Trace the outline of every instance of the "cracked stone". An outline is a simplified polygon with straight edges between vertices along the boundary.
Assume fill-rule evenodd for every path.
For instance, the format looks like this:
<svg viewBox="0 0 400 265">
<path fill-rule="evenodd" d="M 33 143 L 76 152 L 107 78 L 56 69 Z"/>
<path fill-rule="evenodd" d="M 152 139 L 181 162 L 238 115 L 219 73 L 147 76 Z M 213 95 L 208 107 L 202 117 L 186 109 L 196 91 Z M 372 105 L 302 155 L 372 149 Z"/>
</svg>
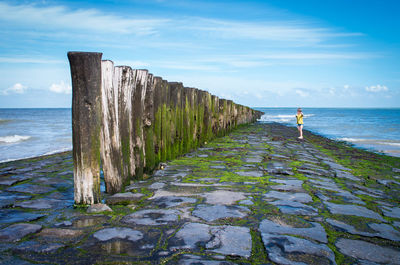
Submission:
<svg viewBox="0 0 400 265">
<path fill-rule="evenodd" d="M 192 214 L 192 215 L 200 218 L 208 222 L 212 222 L 219 219 L 224 218 L 232 217 L 235 218 L 242 218 L 246 216 L 249 211 L 247 207 L 241 206 L 236 206 L 214 205 L 209 205 L 199 204 L 195 209 Z"/>
<path fill-rule="evenodd" d="M 41 225 L 25 223 L 20 223 L 18 224 L 14 224 L 5 228 L 1 230 L 0 231 L 0 242 L 13 242 L 21 240 L 24 237 L 30 234 L 32 234 L 38 232 L 42 227 Z"/>
<path fill-rule="evenodd" d="M 97 213 L 107 211 L 112 211 L 112 210 L 108 205 L 99 203 L 100 204 L 94 204 L 89 206 L 87 210 L 87 213 Z"/>
<path fill-rule="evenodd" d="M 302 203 L 308 203 L 313 201 L 311 196 L 305 193 L 291 193 L 275 191 L 271 191 L 263 195 L 267 198 L 272 198 L 282 200 L 296 201 Z"/>
<path fill-rule="evenodd" d="M 25 183 L 27 184 L 22 184 L 11 187 L 6 189 L 8 191 L 13 192 L 17 192 L 33 194 L 42 194 L 47 193 L 54 190 L 54 188 L 52 188 L 44 186 L 35 185 Z"/>
<path fill-rule="evenodd" d="M 44 198 L 40 198 L 40 199 L 25 201 L 17 203 L 15 203 L 15 206 L 30 209 L 39 209 L 37 210 L 44 209 L 53 209 L 62 207 L 67 205 L 66 201 L 53 199 Z"/>
<path fill-rule="evenodd" d="M 38 219 L 47 215 L 48 214 L 42 214 L 26 212 L 18 210 L 13 210 L 3 209 L 0 213 L 0 223 L 8 223 L 25 222 L 34 221 Z"/>
<path fill-rule="evenodd" d="M 339 251 L 344 254 L 352 257 L 356 259 L 368 260 L 368 261 L 387 264 L 400 264 L 400 251 L 392 249 L 393 248 L 384 247 L 363 241 L 359 240 L 355 240 L 340 238 L 335 244 Z"/>
<path fill-rule="evenodd" d="M 386 216 L 396 218 L 400 218 L 400 207 L 393 207 L 395 208 L 391 208 L 387 210 L 387 209 L 382 208 L 383 214 Z"/>
<path fill-rule="evenodd" d="M 120 204 L 128 204 L 130 203 L 139 201 L 144 195 L 140 193 L 124 192 L 126 193 L 117 193 L 111 196 L 106 199 L 107 204 L 111 205 Z"/>
<path fill-rule="evenodd" d="M 203 194 L 204 195 L 201 196 L 206 198 L 206 203 L 211 204 L 231 205 L 237 202 L 246 198 L 242 192 L 235 192 L 223 190 L 217 190 L 215 191 Z"/>
<path fill-rule="evenodd" d="M 400 241 L 400 233 L 391 226 L 387 224 L 369 223 L 367 224 L 371 229 L 376 231 L 376 233 L 365 232 L 363 231 L 359 231 L 354 227 L 353 226 L 340 221 L 329 218 L 325 220 L 330 224 L 335 227 L 345 231 L 352 234 L 356 234 L 369 237 L 379 237 L 387 239 L 394 241 Z"/>
<path fill-rule="evenodd" d="M 162 208 L 169 208 L 178 206 L 189 203 L 195 203 L 197 200 L 194 198 L 186 197 L 170 196 L 166 196 L 164 197 L 159 197 L 155 199 L 154 198 L 154 203 L 158 206 Z"/>
<path fill-rule="evenodd" d="M 0 185 L 10 186 L 16 183 L 24 181 L 32 178 L 34 176 L 20 175 L 13 175 L 15 176 L 0 178 Z"/>
<path fill-rule="evenodd" d="M 128 215 L 122 218 L 122 222 L 130 224 L 148 225 L 155 226 L 162 225 L 166 225 L 170 223 L 178 221 L 178 219 L 180 212 L 176 210 L 151 209 L 147 209 L 149 210 L 141 210 L 134 213 Z"/>
<path fill-rule="evenodd" d="M 107 241 L 113 239 L 126 239 L 133 242 L 137 241 L 143 238 L 143 233 L 139 231 L 124 227 L 115 227 L 111 228 L 108 228 L 100 230 L 94 233 L 93 236 L 94 237 L 100 241 Z"/>
<path fill-rule="evenodd" d="M 325 231 L 323 227 L 319 223 L 315 222 L 310 222 L 311 227 L 307 228 L 301 227 L 294 227 L 281 221 L 281 219 L 279 223 L 266 219 L 264 219 L 260 224 L 260 233 L 277 234 L 287 234 L 298 235 L 303 237 L 307 237 L 318 241 L 323 243 L 327 243 L 327 236 Z"/>
<path fill-rule="evenodd" d="M 269 202 L 269 203 L 278 207 L 282 213 L 288 214 L 309 215 L 317 215 L 317 211 L 316 209 L 312 207 L 299 202 L 286 200 L 276 200 L 278 201 Z"/>
<path fill-rule="evenodd" d="M 386 222 L 379 214 L 373 211 L 361 206 L 356 205 L 338 204 L 326 202 L 325 204 L 326 204 L 330 212 L 333 214 L 353 215 L 363 217 L 375 219 L 385 222 Z"/>
</svg>

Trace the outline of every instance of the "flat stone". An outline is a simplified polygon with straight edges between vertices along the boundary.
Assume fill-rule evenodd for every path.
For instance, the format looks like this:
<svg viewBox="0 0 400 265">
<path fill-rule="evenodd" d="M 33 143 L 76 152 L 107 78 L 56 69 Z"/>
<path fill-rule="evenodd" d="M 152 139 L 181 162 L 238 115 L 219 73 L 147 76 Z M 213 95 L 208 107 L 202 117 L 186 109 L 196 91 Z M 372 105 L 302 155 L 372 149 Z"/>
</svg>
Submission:
<svg viewBox="0 0 400 265">
<path fill-rule="evenodd" d="M 169 208 L 178 206 L 189 203 L 195 203 L 197 200 L 194 198 L 187 197 L 171 196 L 166 196 L 164 197 L 159 197 L 154 200 L 154 203 L 161 208 Z"/>
<path fill-rule="evenodd" d="M 205 198 L 206 198 L 206 203 L 211 204 L 231 205 L 237 202 L 246 198 L 242 192 L 235 192 L 223 190 L 218 190 L 211 192 L 202 194 L 201 196 Z"/>
<path fill-rule="evenodd" d="M 322 162 L 330 166 L 332 169 L 337 170 L 350 170 L 350 169 L 343 166 L 339 164 L 329 160 L 325 160 Z"/>
<path fill-rule="evenodd" d="M 204 243 L 209 241 L 212 237 L 210 233 L 210 226 L 206 224 L 196 223 L 187 223 L 176 233 L 175 237 L 178 239 L 183 240 L 184 244 L 184 245 L 178 247 L 174 247 L 170 250 L 183 249 L 195 249 L 197 248 L 196 244 L 200 242 Z"/>
<path fill-rule="evenodd" d="M 382 208 L 382 210 L 384 215 L 390 217 L 396 218 L 400 218 L 400 207 L 395 207 L 393 208 L 388 209 Z"/>
<path fill-rule="evenodd" d="M 15 175 L 8 177 L 0 178 L 0 185 L 9 186 L 13 185 L 13 184 L 27 180 L 32 178 L 34 176 L 24 175 Z"/>
<path fill-rule="evenodd" d="M 310 206 L 303 204 L 299 202 L 286 200 L 276 200 L 278 201 L 268 202 L 278 207 L 282 213 L 288 214 L 309 215 L 317 215 L 317 210 L 314 208 Z"/>
<path fill-rule="evenodd" d="M 11 187 L 6 189 L 8 191 L 13 192 L 17 192 L 33 194 L 42 194 L 47 193 L 54 190 L 54 188 L 43 186 L 36 185 L 25 183 L 27 184 L 22 184 Z"/>
<path fill-rule="evenodd" d="M 237 171 L 234 173 L 241 176 L 256 177 L 261 177 L 265 174 L 261 171 Z"/>
<path fill-rule="evenodd" d="M 236 218 L 242 218 L 246 216 L 249 211 L 247 207 L 241 206 L 236 206 L 214 205 L 209 205 L 199 204 L 195 209 L 192 214 L 192 215 L 200 218 L 208 222 L 212 222 L 219 219 L 223 218 L 227 218 L 231 217 Z"/>
<path fill-rule="evenodd" d="M 254 202 L 252 200 L 248 199 L 246 200 L 240 201 L 239 204 L 248 205 L 249 206 L 254 205 Z"/>
<path fill-rule="evenodd" d="M 41 225 L 25 223 L 20 223 L 18 224 L 14 224 L 0 230 L 0 242 L 13 242 L 21 240 L 24 237 L 30 234 L 32 234 L 38 232 L 42 227 Z"/>
<path fill-rule="evenodd" d="M 295 201 L 303 203 L 308 203 L 313 201 L 311 196 L 306 193 L 291 193 L 275 191 L 271 191 L 263 195 L 265 196 L 263 197 L 283 200 Z"/>
<path fill-rule="evenodd" d="M 187 223 L 175 234 L 175 241 L 179 240 L 183 241 L 183 245 L 171 247 L 170 250 L 175 251 L 178 249 L 197 249 L 201 246 L 205 247 L 209 251 L 225 255 L 230 255 L 246 257 L 250 257 L 251 253 L 251 237 L 249 228 L 245 227 L 231 226 L 210 226 L 206 224 L 196 223 Z"/>
<path fill-rule="evenodd" d="M 390 264 L 400 264 L 400 251 L 392 249 L 393 248 L 384 247 L 363 241 L 359 240 L 354 240 L 341 238 L 335 244 L 339 251 L 344 254 L 352 257 L 356 259 L 360 259 L 379 263 Z"/>
<path fill-rule="evenodd" d="M 343 171 L 339 170 L 337 171 L 336 172 L 336 177 L 340 178 L 344 178 L 355 181 L 360 181 L 360 178 L 357 177 L 346 171 Z"/>
<path fill-rule="evenodd" d="M 149 189 L 160 189 L 164 188 L 166 184 L 163 182 L 156 182 L 152 184 L 149 186 Z"/>
<path fill-rule="evenodd" d="M 144 195 L 140 193 L 125 192 L 123 193 L 117 193 L 111 196 L 106 199 L 106 203 L 110 205 L 121 204 L 128 204 L 130 203 L 139 201 Z"/>
<path fill-rule="evenodd" d="M 124 227 L 114 227 L 112 228 L 106 228 L 98 231 L 93 234 L 93 237 L 100 241 L 107 241 L 113 239 L 126 239 L 134 242 L 139 240 L 143 238 L 143 233 L 139 231 Z"/>
<path fill-rule="evenodd" d="M 325 202 L 329 210 L 332 214 L 336 214 L 351 215 L 369 218 L 376 219 L 381 221 L 386 222 L 379 214 L 373 211 L 361 206 L 356 205 L 338 204 L 331 203 L 327 202 Z"/>
<path fill-rule="evenodd" d="M 166 225 L 178 221 L 179 216 L 180 212 L 176 210 L 151 209 L 141 210 L 134 213 L 128 215 L 122 218 L 122 222 L 129 224 L 148 225 L 155 226 L 162 225 Z"/>
<path fill-rule="evenodd" d="M 8 223 L 25 222 L 34 221 L 38 219 L 47 215 L 48 214 L 43 214 L 27 212 L 12 209 L 3 209 L 0 213 L 0 223 Z"/>
<path fill-rule="evenodd" d="M 26 195 L 22 195 L 8 194 L 6 195 L 0 195 L 0 208 L 4 208 L 8 207 L 13 206 L 14 203 L 18 200 L 26 200 L 31 198 L 33 196 Z"/>
<path fill-rule="evenodd" d="M 375 223 L 369 223 L 367 224 L 371 229 L 377 231 L 374 233 L 372 233 L 358 230 L 354 227 L 353 226 L 340 221 L 328 218 L 326 221 L 327 222 L 340 230 L 343 230 L 349 233 L 354 234 L 370 237 L 379 237 L 387 239 L 394 241 L 400 241 L 400 233 L 391 226 L 387 224 L 379 223 L 381 224 Z"/>
<path fill-rule="evenodd" d="M 205 265 L 230 265 L 237 264 L 227 261 L 225 261 L 211 260 L 206 257 L 202 256 L 199 256 L 186 254 L 181 256 L 177 264 L 180 265 Z"/>
<path fill-rule="evenodd" d="M 282 185 L 272 185 L 271 188 L 275 190 L 288 191 L 303 191 L 303 190 L 302 186 L 303 182 L 302 180 L 288 179 L 273 179 L 269 180 L 272 182 L 284 184 Z"/>
<path fill-rule="evenodd" d="M 226 169 L 226 167 L 222 165 L 213 165 L 211 166 L 210 167 L 210 168 L 215 169 Z"/>
<path fill-rule="evenodd" d="M 261 163 L 263 159 L 263 157 L 259 156 L 247 156 L 249 157 L 245 157 L 243 160 L 244 162 L 249 163 Z"/>
<path fill-rule="evenodd" d="M 67 220 L 68 221 L 65 221 L 58 223 L 55 224 L 56 227 L 65 227 L 72 226 L 73 223 L 72 222 Z"/>
<path fill-rule="evenodd" d="M 323 244 L 317 244 L 305 239 L 297 238 L 292 236 L 282 235 L 277 235 L 266 233 L 261 233 L 263 242 L 267 251 L 269 259 L 274 262 L 280 264 L 293 264 L 297 265 L 310 264 L 311 260 L 313 264 L 336 264 L 334 254 L 332 250 Z"/>
<path fill-rule="evenodd" d="M 38 199 L 20 202 L 15 204 L 16 207 L 20 207 L 30 209 L 35 209 L 39 210 L 44 209 L 53 209 L 62 207 L 66 205 L 66 202 L 62 200 L 51 199 L 47 198 L 42 198 Z"/>
<path fill-rule="evenodd" d="M 25 252 L 33 252 L 41 254 L 47 254 L 56 252 L 59 249 L 65 247 L 65 245 L 60 243 L 45 243 L 33 241 L 26 241 L 17 246 L 13 248 L 14 251 L 27 253 Z"/>
<path fill-rule="evenodd" d="M 89 206 L 87 210 L 87 213 L 97 213 L 107 211 L 112 211 L 112 210 L 108 205 L 99 203 L 100 204 L 94 204 Z"/>
<path fill-rule="evenodd" d="M 328 242 L 326 233 L 323 227 L 319 223 L 315 222 L 311 222 L 309 223 L 311 227 L 307 228 L 301 227 L 295 227 L 289 224 L 285 223 L 280 220 L 280 222 L 272 221 L 273 220 L 264 219 L 260 224 L 259 228 L 261 233 L 276 234 L 288 234 L 297 235 L 310 238 L 320 242 L 326 243 Z"/>
<path fill-rule="evenodd" d="M 210 231 L 213 236 L 213 240 L 206 244 L 206 249 L 213 249 L 210 251 L 225 255 L 241 256 L 242 257 L 249 258 L 251 254 L 252 244 L 250 232 L 250 229 L 246 227 L 230 226 L 223 226 L 219 227 L 211 227 Z"/>
<path fill-rule="evenodd" d="M 378 182 L 379 183 L 389 187 L 393 184 L 400 185 L 400 182 L 393 180 L 383 179 L 379 179 L 377 180 Z"/>
<path fill-rule="evenodd" d="M 95 215 L 93 216 L 82 216 L 73 220 L 73 227 L 78 228 L 83 228 L 95 226 L 102 224 L 103 224 L 109 220 L 110 218 L 109 216 L 101 215 Z"/>
</svg>

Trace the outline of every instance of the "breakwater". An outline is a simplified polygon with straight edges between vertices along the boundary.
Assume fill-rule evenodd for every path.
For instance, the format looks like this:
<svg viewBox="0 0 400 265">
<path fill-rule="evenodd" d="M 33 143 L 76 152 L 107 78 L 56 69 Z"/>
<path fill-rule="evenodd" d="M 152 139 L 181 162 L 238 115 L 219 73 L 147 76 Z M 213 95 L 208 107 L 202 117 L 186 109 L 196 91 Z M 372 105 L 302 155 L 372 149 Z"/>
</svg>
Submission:
<svg viewBox="0 0 400 265">
<path fill-rule="evenodd" d="M 91 204 L 100 202 L 100 170 L 102 166 L 107 193 L 120 192 L 130 179 L 140 179 L 145 172 L 151 172 L 160 162 L 172 159 L 202 145 L 214 137 L 224 135 L 239 125 L 254 122 L 263 113 L 235 103 L 230 100 L 221 99 L 207 92 L 194 88 L 185 87 L 180 82 L 169 82 L 153 75 L 146 70 L 135 70 L 128 66 L 115 66 L 112 61 L 102 59 L 102 53 L 70 52 L 68 54 L 71 70 L 73 92 L 72 113 L 74 180 L 74 199 L 76 204 Z"/>
</svg>

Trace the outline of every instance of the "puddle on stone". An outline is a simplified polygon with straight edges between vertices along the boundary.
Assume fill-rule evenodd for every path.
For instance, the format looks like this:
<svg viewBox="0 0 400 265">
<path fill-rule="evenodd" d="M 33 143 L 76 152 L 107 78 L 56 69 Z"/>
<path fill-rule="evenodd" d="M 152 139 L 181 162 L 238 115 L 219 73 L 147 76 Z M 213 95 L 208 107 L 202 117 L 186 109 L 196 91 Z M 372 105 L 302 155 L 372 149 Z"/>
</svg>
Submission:
<svg viewBox="0 0 400 265">
<path fill-rule="evenodd" d="M 95 216 L 81 217 L 77 219 L 73 220 L 73 227 L 80 228 L 88 227 L 98 225 L 104 223 L 109 220 L 110 217 L 101 215 L 103 216 Z"/>
</svg>

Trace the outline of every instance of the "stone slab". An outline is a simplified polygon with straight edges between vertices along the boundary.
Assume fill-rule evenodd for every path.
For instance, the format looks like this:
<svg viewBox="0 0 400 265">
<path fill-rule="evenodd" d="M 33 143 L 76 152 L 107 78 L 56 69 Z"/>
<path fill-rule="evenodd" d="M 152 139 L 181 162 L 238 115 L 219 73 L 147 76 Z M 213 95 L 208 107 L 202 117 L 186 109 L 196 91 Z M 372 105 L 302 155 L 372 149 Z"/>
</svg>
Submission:
<svg viewBox="0 0 400 265">
<path fill-rule="evenodd" d="M 14 224 L 0 230 L 0 242 L 15 242 L 20 240 L 27 235 L 35 233 L 41 230 L 42 226 L 37 224 L 21 223 L 17 224 Z"/>
<path fill-rule="evenodd" d="M 11 187 L 6 189 L 7 191 L 12 192 L 17 192 L 33 194 L 42 194 L 50 192 L 54 190 L 54 188 L 43 186 L 36 185 L 25 183 L 27 184 L 22 184 Z"/>
<path fill-rule="evenodd" d="M 243 206 L 235 206 L 215 205 L 211 205 L 199 204 L 195 209 L 192 214 L 192 215 L 200 218 L 208 222 L 212 222 L 219 219 L 224 218 L 243 218 L 248 215 L 249 209 Z"/>
<path fill-rule="evenodd" d="M 363 217 L 370 218 L 386 222 L 379 214 L 373 211 L 361 206 L 355 205 L 342 204 L 338 204 L 327 202 L 325 202 L 325 203 L 329 210 L 332 214 L 336 214 L 351 215 Z"/>
<path fill-rule="evenodd" d="M 129 224 L 148 225 L 152 226 L 167 225 L 174 222 L 178 221 L 179 216 L 180 212 L 176 210 L 152 209 L 148 209 L 144 210 L 141 210 L 134 213 L 128 215 L 122 218 L 122 222 Z"/>
<path fill-rule="evenodd" d="M 217 190 L 212 192 L 202 194 L 201 196 L 205 198 L 206 199 L 206 203 L 211 204 L 231 205 L 236 203 L 238 201 L 242 200 L 246 198 L 243 192 L 236 192 L 224 190 Z"/>
<path fill-rule="evenodd" d="M 111 196 L 106 199 L 106 203 L 109 205 L 122 204 L 127 204 L 139 201 L 144 195 L 144 194 L 139 193 L 126 192 L 122 193 L 117 193 Z"/>
<path fill-rule="evenodd" d="M 124 227 L 113 227 L 111 228 L 106 228 L 98 231 L 93 234 L 93 237 L 100 241 L 106 241 L 114 239 L 125 239 L 131 241 L 137 241 L 143 238 L 143 233 L 139 231 Z"/>
</svg>

